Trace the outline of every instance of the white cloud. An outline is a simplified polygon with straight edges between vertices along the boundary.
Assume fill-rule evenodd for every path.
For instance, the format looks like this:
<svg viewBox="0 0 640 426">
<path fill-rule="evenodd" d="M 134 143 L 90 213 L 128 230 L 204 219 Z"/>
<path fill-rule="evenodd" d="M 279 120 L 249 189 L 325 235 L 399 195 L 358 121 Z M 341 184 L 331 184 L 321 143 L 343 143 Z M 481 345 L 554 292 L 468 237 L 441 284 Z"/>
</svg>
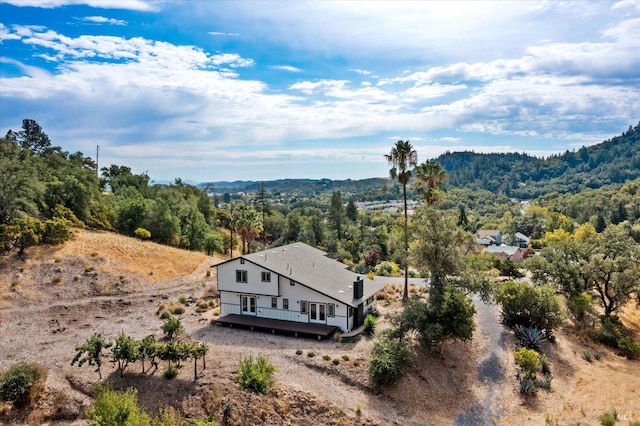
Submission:
<svg viewBox="0 0 640 426">
<path fill-rule="evenodd" d="M 127 21 L 113 18 L 108 18 L 101 16 L 88 16 L 81 19 L 82 21 L 99 24 L 104 24 L 117 25 L 122 26 L 127 25 Z"/>
<path fill-rule="evenodd" d="M 85 5 L 96 8 L 111 9 L 121 9 L 141 11 L 153 11 L 157 10 L 155 5 L 151 2 L 140 0 L 2 0 L 5 2 L 15 6 L 30 7 L 37 7 L 49 9 L 72 5 Z"/>
<path fill-rule="evenodd" d="M 348 71 L 354 72 L 359 74 L 362 75 L 370 75 L 371 73 L 370 71 L 359 69 L 349 69 Z"/>
<path fill-rule="evenodd" d="M 228 36 L 235 37 L 239 36 L 239 33 L 227 32 L 218 32 L 212 31 L 207 33 L 214 36 Z"/>
<path fill-rule="evenodd" d="M 294 73 L 302 72 L 302 69 L 293 66 L 287 65 L 275 65 L 270 67 L 273 69 L 280 70 L 291 72 Z"/>
</svg>

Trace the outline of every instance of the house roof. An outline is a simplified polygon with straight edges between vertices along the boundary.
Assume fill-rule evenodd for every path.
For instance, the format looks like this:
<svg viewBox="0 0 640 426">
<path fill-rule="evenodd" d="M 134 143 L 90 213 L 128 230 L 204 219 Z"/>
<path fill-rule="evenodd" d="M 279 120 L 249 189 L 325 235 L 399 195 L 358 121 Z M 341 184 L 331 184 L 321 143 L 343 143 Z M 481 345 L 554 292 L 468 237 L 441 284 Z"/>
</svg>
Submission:
<svg viewBox="0 0 640 426">
<path fill-rule="evenodd" d="M 499 230 L 478 230 L 477 233 L 478 238 L 490 237 L 494 238 L 499 234 L 502 232 Z"/>
<path fill-rule="evenodd" d="M 527 242 L 530 241 L 530 238 L 527 236 L 519 232 L 516 232 L 515 235 L 516 238 L 523 241 Z"/>
<path fill-rule="evenodd" d="M 489 253 L 504 253 L 509 256 L 512 256 L 517 253 L 520 248 L 516 246 L 508 246 L 504 245 L 498 246 L 493 245 L 495 246 L 488 246 L 485 250 Z"/>
<path fill-rule="evenodd" d="M 245 260 L 260 266 L 280 275 L 288 278 L 339 301 L 352 306 L 356 306 L 378 291 L 384 288 L 384 284 L 375 282 L 364 275 L 355 273 L 348 270 L 346 265 L 328 257 L 326 253 L 301 242 L 298 242 L 241 256 Z M 359 299 L 353 299 L 353 283 L 359 278 L 363 280 L 363 297 Z"/>
</svg>

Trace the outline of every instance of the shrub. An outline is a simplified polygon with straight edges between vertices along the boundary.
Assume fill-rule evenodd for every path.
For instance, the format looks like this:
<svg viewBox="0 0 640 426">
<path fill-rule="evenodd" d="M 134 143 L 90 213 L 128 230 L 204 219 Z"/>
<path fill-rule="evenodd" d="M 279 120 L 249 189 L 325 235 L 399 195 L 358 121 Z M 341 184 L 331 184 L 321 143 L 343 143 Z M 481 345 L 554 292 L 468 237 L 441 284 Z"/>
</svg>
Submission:
<svg viewBox="0 0 640 426">
<path fill-rule="evenodd" d="M 371 359 L 369 367 L 369 379 L 377 386 L 385 385 L 394 382 L 402 377 L 404 368 L 410 363 L 410 354 L 404 342 L 387 335 L 385 335 L 374 343 L 371 353 Z"/>
<path fill-rule="evenodd" d="M 583 353 L 583 357 L 587 362 L 591 363 L 593 360 L 593 355 L 591 351 L 589 350 L 585 350 Z"/>
<path fill-rule="evenodd" d="M 545 375 L 550 375 L 551 373 L 550 363 L 548 357 L 545 355 L 543 355 L 539 357 L 542 373 Z"/>
<path fill-rule="evenodd" d="M 134 232 L 135 237 L 141 240 L 146 240 L 150 238 L 151 238 L 151 233 L 147 229 L 141 228 L 137 228 Z"/>
<path fill-rule="evenodd" d="M 339 365 L 340 361 L 338 358 L 334 358 L 336 359 L 333 359 L 332 363 L 335 365 Z"/>
<path fill-rule="evenodd" d="M 599 320 L 599 326 L 596 330 L 589 333 L 589 335 L 593 340 L 613 348 L 617 348 L 619 339 L 623 337 L 622 331 L 625 329 L 618 316 L 612 315 L 610 316 L 601 316 Z"/>
<path fill-rule="evenodd" d="M 631 360 L 636 359 L 640 356 L 640 344 L 636 343 L 629 337 L 623 337 L 618 340 L 618 346 L 624 356 Z"/>
<path fill-rule="evenodd" d="M 171 380 L 177 377 L 179 371 L 177 366 L 173 364 L 169 364 L 163 374 L 163 377 L 168 380 Z"/>
<path fill-rule="evenodd" d="M 534 350 L 521 347 L 514 352 L 514 358 L 516 364 L 524 374 L 525 376 L 530 378 L 534 377 L 540 363 L 538 353 Z"/>
<path fill-rule="evenodd" d="M 495 298 L 502 310 L 502 319 L 505 324 L 511 327 L 518 325 L 525 327 L 534 327 L 543 331 L 546 337 L 550 338 L 555 330 L 562 324 L 563 316 L 559 298 L 555 295 L 555 291 L 551 286 L 545 285 L 537 287 L 525 282 L 508 281 L 502 284 L 496 291 Z"/>
<path fill-rule="evenodd" d="M 181 318 L 172 316 L 168 316 L 170 317 L 165 318 L 161 329 L 165 335 L 170 340 L 184 331 L 184 328 L 181 323 Z"/>
<path fill-rule="evenodd" d="M 63 218 L 57 218 L 52 220 L 47 220 L 44 224 L 43 242 L 53 245 L 57 245 L 69 240 L 70 238 L 70 230 L 71 222 Z"/>
<path fill-rule="evenodd" d="M 296 351 L 296 355 L 300 355 L 304 352 L 303 351 L 299 349 L 297 350 Z"/>
<path fill-rule="evenodd" d="M 520 325 L 516 324 L 514 327 L 514 331 L 516 336 L 519 340 L 521 345 L 529 349 L 533 349 L 537 352 L 541 351 L 542 346 L 547 340 L 543 333 L 538 329 L 534 327 L 524 327 Z"/>
<path fill-rule="evenodd" d="M 53 276 L 52 283 L 55 284 L 60 284 L 62 282 L 62 278 L 58 276 L 54 277 Z"/>
<path fill-rule="evenodd" d="M 541 388 L 547 390 L 547 391 L 551 389 L 552 375 L 548 374 L 535 380 L 536 387 Z"/>
<path fill-rule="evenodd" d="M 375 316 L 371 314 L 367 314 L 365 317 L 364 322 L 364 329 L 367 334 L 372 335 L 374 334 L 375 329 L 377 320 Z"/>
<path fill-rule="evenodd" d="M 593 304 L 593 297 L 588 292 L 583 292 L 578 295 L 571 296 L 567 303 L 567 307 L 575 323 L 577 328 L 583 328 L 588 321 L 595 317 L 596 311 Z"/>
<path fill-rule="evenodd" d="M 5 372 L 0 377 L 0 401 L 10 403 L 19 406 L 25 405 L 32 402 L 42 391 L 46 377 L 46 372 L 40 365 L 29 363 L 19 363 L 13 365 Z"/>
<path fill-rule="evenodd" d="M 186 295 L 180 295 L 178 298 L 178 302 L 184 305 L 187 304 L 188 299 Z"/>
<path fill-rule="evenodd" d="M 333 338 L 335 342 L 340 343 L 342 342 L 342 333 L 338 331 L 337 331 L 333 334 Z"/>
<path fill-rule="evenodd" d="M 603 426 L 614 426 L 618 419 L 618 414 L 616 409 L 614 408 L 609 409 L 611 410 L 606 410 L 604 413 L 599 416 L 599 420 Z"/>
<path fill-rule="evenodd" d="M 353 363 L 354 366 L 357 367 L 360 365 L 359 361 L 355 360 Z"/>
<path fill-rule="evenodd" d="M 600 352 L 594 352 L 593 356 L 594 356 L 595 359 L 599 361 L 600 359 L 601 361 L 602 353 Z"/>
<path fill-rule="evenodd" d="M 137 404 L 137 391 L 133 387 L 121 392 L 112 390 L 108 385 L 99 385 L 94 392 L 95 399 L 93 407 L 89 408 L 85 413 L 92 423 L 99 426 L 114 425 L 126 425 L 145 426 L 150 425 L 151 420 L 147 414 L 141 411 Z"/>
<path fill-rule="evenodd" d="M 273 375 L 276 369 L 266 356 L 259 354 L 255 361 L 251 354 L 240 361 L 237 373 L 238 381 L 240 385 L 243 389 L 258 393 L 266 394 L 272 386 L 274 382 Z"/>
<path fill-rule="evenodd" d="M 331 356 L 327 355 L 323 355 L 322 359 L 323 358 L 326 362 L 327 361 L 331 359 Z"/>
<path fill-rule="evenodd" d="M 316 356 L 317 355 L 313 352 L 308 352 L 307 355 L 308 357 L 312 358 Z"/>
<path fill-rule="evenodd" d="M 348 361 L 350 360 L 349 356 L 345 355 L 343 355 L 342 358 L 344 361 Z"/>
<path fill-rule="evenodd" d="M 520 379 L 520 392 L 524 395 L 528 396 L 535 395 L 537 391 L 535 383 L 533 379 L 525 377 L 524 377 Z"/>
</svg>

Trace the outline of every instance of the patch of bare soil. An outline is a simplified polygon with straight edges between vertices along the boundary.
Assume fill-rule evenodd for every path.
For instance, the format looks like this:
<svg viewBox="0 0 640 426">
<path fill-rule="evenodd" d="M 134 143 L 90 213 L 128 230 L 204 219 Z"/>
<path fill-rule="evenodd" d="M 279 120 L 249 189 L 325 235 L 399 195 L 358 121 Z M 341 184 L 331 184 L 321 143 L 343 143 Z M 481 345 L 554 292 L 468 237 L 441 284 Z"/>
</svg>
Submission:
<svg viewBox="0 0 640 426">
<path fill-rule="evenodd" d="M 182 317 L 186 340 L 205 342 L 210 346 L 204 371 L 199 368 L 195 381 L 193 365 L 185 365 L 174 380 L 163 379 L 162 370 L 143 374 L 139 364 L 129 367 L 122 378 L 107 360 L 102 368 L 103 380 L 118 389 L 137 388 L 140 405 L 151 414 L 168 404 L 197 419 L 214 418 L 218 424 L 239 425 L 265 424 L 284 425 L 312 424 L 363 425 L 544 424 L 546 419 L 563 423 L 597 424 L 597 417 L 607 408 L 616 407 L 621 415 L 638 420 L 640 413 L 637 380 L 640 363 L 629 361 L 604 348 L 596 348 L 606 354 L 600 362 L 588 363 L 581 357 L 586 344 L 595 347 L 569 329 L 559 332 L 557 342 L 549 348 L 554 378 L 551 393 L 540 392 L 535 401 L 524 401 L 518 393 L 512 356 L 515 340 L 498 322 L 496 306 L 478 306 L 478 328 L 472 342 L 450 342 L 432 353 L 417 352 L 407 375 L 394 385 L 377 391 L 368 381 L 368 359 L 373 339 L 365 336 L 354 342 L 319 341 L 213 326 L 214 309 L 197 313 L 195 303 L 189 303 Z M 22 260 L 13 256 L 0 258 L 0 372 L 19 361 L 37 362 L 49 369 L 45 394 L 27 411 L 0 414 L 0 423 L 80 425 L 87 424 L 83 412 L 91 403 L 91 389 L 100 380 L 91 367 L 70 366 L 76 348 L 95 332 L 114 338 L 121 331 L 139 340 L 152 333 L 161 338 L 159 305 L 177 301 L 181 295 L 197 299 L 215 292 L 216 270 L 210 266 L 223 260 L 104 232 L 74 230 L 74 239 L 62 246 L 31 249 Z M 234 378 L 239 359 L 247 355 L 266 354 L 276 367 L 276 387 L 266 395 L 256 395 L 240 390 Z M 399 308 L 397 288 L 385 288 L 386 301 L 380 303 L 379 331 L 388 327 L 387 315 Z M 626 308 L 622 320 L 639 335 L 640 319 L 637 309 Z"/>
</svg>

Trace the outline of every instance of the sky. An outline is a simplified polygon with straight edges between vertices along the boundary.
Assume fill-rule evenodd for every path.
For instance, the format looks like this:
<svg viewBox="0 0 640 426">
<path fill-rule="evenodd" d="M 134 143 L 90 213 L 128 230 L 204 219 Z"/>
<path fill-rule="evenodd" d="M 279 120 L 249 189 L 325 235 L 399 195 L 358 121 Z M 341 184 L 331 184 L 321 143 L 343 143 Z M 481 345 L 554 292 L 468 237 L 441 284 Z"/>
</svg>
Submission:
<svg viewBox="0 0 640 426">
<path fill-rule="evenodd" d="M 35 119 L 55 144 L 72 153 L 78 151 L 94 158 L 99 144 L 99 166 L 125 165 L 156 180 L 222 181 L 300 178 L 357 179 L 388 176 L 389 166 L 384 158 L 397 140 L 409 140 L 417 152 L 420 163 L 448 151 L 523 152 L 542 157 L 598 143 L 620 134 L 640 121 L 640 1 L 428 1 L 294 1 L 0 0 L 0 134 L 20 130 L 23 118 Z"/>
</svg>

